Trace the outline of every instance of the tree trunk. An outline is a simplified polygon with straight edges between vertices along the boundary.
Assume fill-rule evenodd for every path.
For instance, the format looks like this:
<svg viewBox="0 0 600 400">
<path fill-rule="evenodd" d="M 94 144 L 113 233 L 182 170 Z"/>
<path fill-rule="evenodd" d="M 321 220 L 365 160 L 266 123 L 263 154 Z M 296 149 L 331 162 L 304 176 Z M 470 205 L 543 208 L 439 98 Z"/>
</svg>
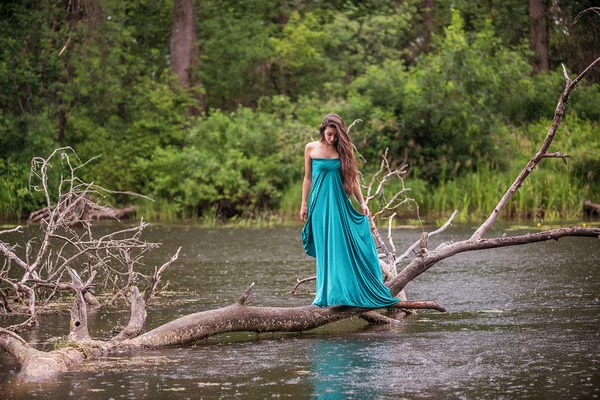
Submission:
<svg viewBox="0 0 600 400">
<path fill-rule="evenodd" d="M 584 208 L 588 210 L 590 213 L 594 212 L 598 214 L 600 214 L 600 204 L 596 204 L 592 202 L 589 200 L 585 200 L 584 203 Z"/>
<path fill-rule="evenodd" d="M 529 7 L 530 33 L 530 41 L 531 49 L 535 52 L 533 60 L 533 66 L 535 74 L 542 72 L 549 71 L 549 52 L 548 11 L 548 7 L 545 0 L 529 0 Z"/>
<path fill-rule="evenodd" d="M 424 32 L 423 37 L 424 41 L 423 46 L 423 50 L 426 54 L 430 51 L 431 47 L 432 34 L 434 27 L 434 18 L 433 13 L 435 0 L 423 0 L 424 9 L 423 18 Z"/>
<path fill-rule="evenodd" d="M 286 0 L 279 0 L 277 7 L 278 16 L 277 19 L 280 26 L 279 27 L 280 30 L 283 30 L 284 26 L 288 23 L 289 19 L 289 12 Z"/>
<path fill-rule="evenodd" d="M 201 90 L 202 85 L 199 73 L 200 52 L 197 43 L 196 21 L 195 20 L 193 0 L 175 0 L 172 32 L 170 50 L 170 56 L 173 72 L 177 75 L 179 83 L 183 88 L 194 90 L 194 97 L 198 100 L 199 110 L 205 110 L 205 101 L 204 96 Z"/>
</svg>

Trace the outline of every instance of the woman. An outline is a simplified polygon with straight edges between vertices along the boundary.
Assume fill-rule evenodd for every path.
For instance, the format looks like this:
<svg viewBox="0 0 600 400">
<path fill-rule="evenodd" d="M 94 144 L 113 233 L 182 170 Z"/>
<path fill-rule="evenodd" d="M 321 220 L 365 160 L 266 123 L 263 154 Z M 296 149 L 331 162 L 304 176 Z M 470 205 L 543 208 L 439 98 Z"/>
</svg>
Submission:
<svg viewBox="0 0 600 400">
<path fill-rule="evenodd" d="M 343 305 L 370 308 L 380 308 L 393 305 L 399 301 L 391 296 L 389 289 L 383 285 L 379 261 L 368 220 L 369 211 L 360 189 L 357 166 L 353 153 L 353 147 L 341 118 L 334 114 L 328 114 L 320 127 L 320 140 L 306 144 L 305 152 L 305 174 L 302 191 L 302 204 L 299 217 L 306 223 L 301 233 L 306 254 L 316 258 L 316 295 L 313 305 L 324 307 Z M 349 199 L 353 194 L 360 203 L 362 214 L 355 210 Z M 309 192 L 311 197 L 307 203 Z"/>
</svg>

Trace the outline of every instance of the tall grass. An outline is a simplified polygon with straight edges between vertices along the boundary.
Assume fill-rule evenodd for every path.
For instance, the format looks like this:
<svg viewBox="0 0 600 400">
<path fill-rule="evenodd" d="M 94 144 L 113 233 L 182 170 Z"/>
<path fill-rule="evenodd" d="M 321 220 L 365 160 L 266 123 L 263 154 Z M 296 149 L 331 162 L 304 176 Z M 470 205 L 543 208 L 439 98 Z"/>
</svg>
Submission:
<svg viewBox="0 0 600 400">
<path fill-rule="evenodd" d="M 407 221 L 415 220 L 419 217 L 426 220 L 435 220 L 451 214 L 455 209 L 460 211 L 455 221 L 464 222 L 482 220 L 488 216 L 511 185 L 520 172 L 520 166 L 526 163 L 515 163 L 514 167 L 506 171 L 499 171 L 486 165 L 479 166 L 476 171 L 448 180 L 443 181 L 437 186 L 421 179 L 407 179 L 405 184 L 410 190 L 406 193 L 407 197 L 415 199 L 418 206 L 418 215 L 415 205 L 409 204 L 400 210 L 399 217 Z M 559 160 L 545 160 L 530 175 L 509 202 L 499 218 L 507 220 L 527 220 L 541 223 L 562 220 L 576 220 L 583 217 L 583 201 L 594 193 L 600 192 L 599 188 L 594 188 L 588 183 L 575 178 L 570 166 L 566 166 Z M 291 185 L 282 198 L 278 212 L 287 220 L 296 219 L 301 203 L 301 183 L 297 182 Z M 389 199 L 401 186 L 399 182 L 388 185 L 385 198 Z M 378 201 L 373 201 L 370 205 L 371 210 L 377 209 L 380 205 Z"/>
<path fill-rule="evenodd" d="M 457 220 L 464 221 L 484 218 L 491 213 L 498 202 L 509 188 L 521 170 L 516 167 L 504 172 L 484 167 L 480 167 L 477 171 L 441 183 L 437 187 L 420 180 L 407 181 L 407 186 L 412 186 L 413 194 L 420 206 L 421 214 L 428 218 L 434 218 L 442 214 L 448 214 L 456 209 L 460 210 Z M 574 178 L 568 167 L 556 164 L 549 166 L 538 166 L 526 180 L 507 205 L 500 218 L 507 219 L 522 219 L 540 221 L 572 220 L 581 218 L 583 214 L 583 202 L 591 192 L 590 186 Z"/>
<path fill-rule="evenodd" d="M 283 215 L 285 219 L 290 219 L 299 218 L 299 212 L 301 204 L 302 190 L 302 181 L 297 181 L 299 182 L 294 182 L 289 185 L 286 191 L 283 192 L 280 202 L 279 207 L 279 213 Z"/>
<path fill-rule="evenodd" d="M 169 201 L 164 199 L 158 199 L 154 202 L 145 199 L 141 199 L 136 202 L 136 213 L 137 217 L 145 217 L 143 218 L 150 221 L 157 220 L 167 222 L 171 222 L 183 219 L 191 219 L 196 220 L 197 218 L 193 215 L 186 215 L 184 211 L 178 203 Z"/>
</svg>

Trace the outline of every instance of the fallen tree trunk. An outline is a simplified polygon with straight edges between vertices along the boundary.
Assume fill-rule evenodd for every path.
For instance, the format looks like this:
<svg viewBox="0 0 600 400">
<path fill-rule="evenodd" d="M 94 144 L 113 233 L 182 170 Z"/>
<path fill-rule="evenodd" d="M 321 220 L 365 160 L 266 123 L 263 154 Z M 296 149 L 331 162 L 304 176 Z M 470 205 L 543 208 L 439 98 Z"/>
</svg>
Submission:
<svg viewBox="0 0 600 400">
<path fill-rule="evenodd" d="M 116 352 L 145 349 L 154 349 L 189 344 L 222 333 L 242 331 L 260 332 L 296 332 L 310 330 L 329 323 L 369 313 L 370 309 L 343 306 L 322 308 L 316 306 L 294 307 L 253 307 L 245 305 L 255 284 L 252 284 L 236 303 L 227 307 L 191 314 L 169 322 L 137 337 L 126 338 L 140 333 L 140 324 L 136 322 L 131 334 L 113 338 L 111 341 L 95 341 L 81 335 L 77 336 L 72 333 L 80 331 L 83 324 L 75 322 L 81 314 L 76 312 L 72 313 L 71 330 L 72 346 L 48 352 L 43 352 L 33 349 L 22 339 L 12 332 L 0 328 L 0 346 L 13 355 L 22 366 L 18 377 L 24 381 L 40 381 L 47 380 L 86 360 Z M 444 310 L 441 306 L 434 302 L 400 302 L 397 307 L 408 308 L 433 308 Z M 145 310 L 141 296 L 137 293 L 139 303 L 132 307 L 131 321 L 138 321 Z M 73 308 L 86 307 L 76 300 Z M 124 331 L 130 328 L 131 322 Z"/>
<path fill-rule="evenodd" d="M 85 220 L 91 220 L 96 221 L 101 220 L 128 219 L 134 217 L 136 213 L 136 206 L 129 206 L 121 209 L 104 206 L 102 207 L 97 206 L 94 201 L 89 198 L 84 199 L 79 199 L 70 212 L 72 215 L 67 218 L 72 221 Z M 44 222 L 48 222 L 51 216 L 51 208 L 45 207 L 30 214 L 26 222 L 29 224 L 36 224 Z"/>
<path fill-rule="evenodd" d="M 0 330 L 0 346 L 13 355 L 21 365 L 20 379 L 26 381 L 46 380 L 87 360 L 115 352 L 159 348 L 189 344 L 218 334 L 237 331 L 266 332 L 294 332 L 310 330 L 334 322 L 363 315 L 372 310 L 344 306 L 332 307 L 323 309 L 315 306 L 295 307 L 253 307 L 245 305 L 252 290 L 253 284 L 236 303 L 227 307 L 192 314 L 174 320 L 136 337 L 130 337 L 140 333 L 143 322 L 135 323 L 136 327 L 133 333 L 109 342 L 95 341 L 86 338 L 73 341 L 73 346 L 45 353 L 35 350 L 17 335 L 4 329 Z M 396 296 L 408 283 L 441 260 L 462 252 L 554 240 L 567 236 L 579 236 L 600 238 L 600 228 L 591 229 L 573 227 L 559 229 L 528 235 L 480 240 L 476 242 L 466 241 L 441 246 L 422 257 L 417 257 L 397 276 L 386 284 Z M 132 321 L 140 319 L 139 314 L 145 313 L 145 306 L 140 296 L 142 303 L 132 307 Z M 400 302 L 397 307 L 412 308 L 413 302 Z M 72 332 L 80 326 L 72 321 Z M 78 301 L 78 307 L 85 307 L 85 302 Z M 435 308 L 431 303 L 425 308 Z"/>
<path fill-rule="evenodd" d="M 189 344 L 218 334 L 237 331 L 264 332 L 296 332 L 310 330 L 334 322 L 349 318 L 362 316 L 373 311 L 366 309 L 343 306 L 324 308 L 314 306 L 296 307 L 253 307 L 246 304 L 253 288 L 252 284 L 236 303 L 227 307 L 191 314 L 169 322 L 138 336 L 145 321 L 145 305 L 139 293 L 133 294 L 139 299 L 132 307 L 131 321 L 126 330 L 134 323 L 135 327 L 130 334 L 117 337 L 108 342 L 96 341 L 86 338 L 73 341 L 73 346 L 45 353 L 35 350 L 17 335 L 4 329 L 0 330 L 0 345 L 13 355 L 21 365 L 20 379 L 27 381 L 46 380 L 87 360 L 116 352 L 146 349 L 154 349 Z M 399 275 L 386 284 L 395 296 L 411 281 L 441 260 L 462 252 L 539 242 L 569 236 L 578 236 L 600 238 L 600 228 L 591 229 L 573 227 L 557 229 L 534 234 L 481 240 L 474 242 L 468 240 L 451 244 L 442 245 L 424 256 L 415 258 Z M 423 308 L 443 310 L 437 303 L 400 302 L 397 307 L 406 308 Z M 72 332 L 81 327 L 72 319 Z M 85 303 L 75 300 L 79 307 L 85 307 Z M 81 318 L 77 313 L 73 313 L 74 318 Z"/>
<path fill-rule="evenodd" d="M 600 204 L 597 204 L 593 203 L 589 200 L 585 200 L 584 202 L 584 206 L 592 212 L 595 212 L 596 214 L 600 214 Z"/>
</svg>

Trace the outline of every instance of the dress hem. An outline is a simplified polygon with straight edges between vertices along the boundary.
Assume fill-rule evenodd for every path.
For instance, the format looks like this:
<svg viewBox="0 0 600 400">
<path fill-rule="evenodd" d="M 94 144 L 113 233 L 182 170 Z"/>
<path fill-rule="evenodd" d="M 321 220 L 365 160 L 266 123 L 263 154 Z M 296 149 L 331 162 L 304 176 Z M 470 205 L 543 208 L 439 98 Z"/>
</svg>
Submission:
<svg viewBox="0 0 600 400">
<path fill-rule="evenodd" d="M 363 308 L 376 309 L 389 307 L 394 305 L 401 301 L 397 298 L 392 298 L 396 300 L 398 300 L 393 303 L 388 304 L 379 306 L 370 306 L 355 304 L 346 304 L 340 303 L 330 304 L 326 306 L 323 306 L 319 304 L 313 303 L 310 305 L 316 306 L 321 308 L 325 308 L 343 306 L 350 307 Z"/>
</svg>

